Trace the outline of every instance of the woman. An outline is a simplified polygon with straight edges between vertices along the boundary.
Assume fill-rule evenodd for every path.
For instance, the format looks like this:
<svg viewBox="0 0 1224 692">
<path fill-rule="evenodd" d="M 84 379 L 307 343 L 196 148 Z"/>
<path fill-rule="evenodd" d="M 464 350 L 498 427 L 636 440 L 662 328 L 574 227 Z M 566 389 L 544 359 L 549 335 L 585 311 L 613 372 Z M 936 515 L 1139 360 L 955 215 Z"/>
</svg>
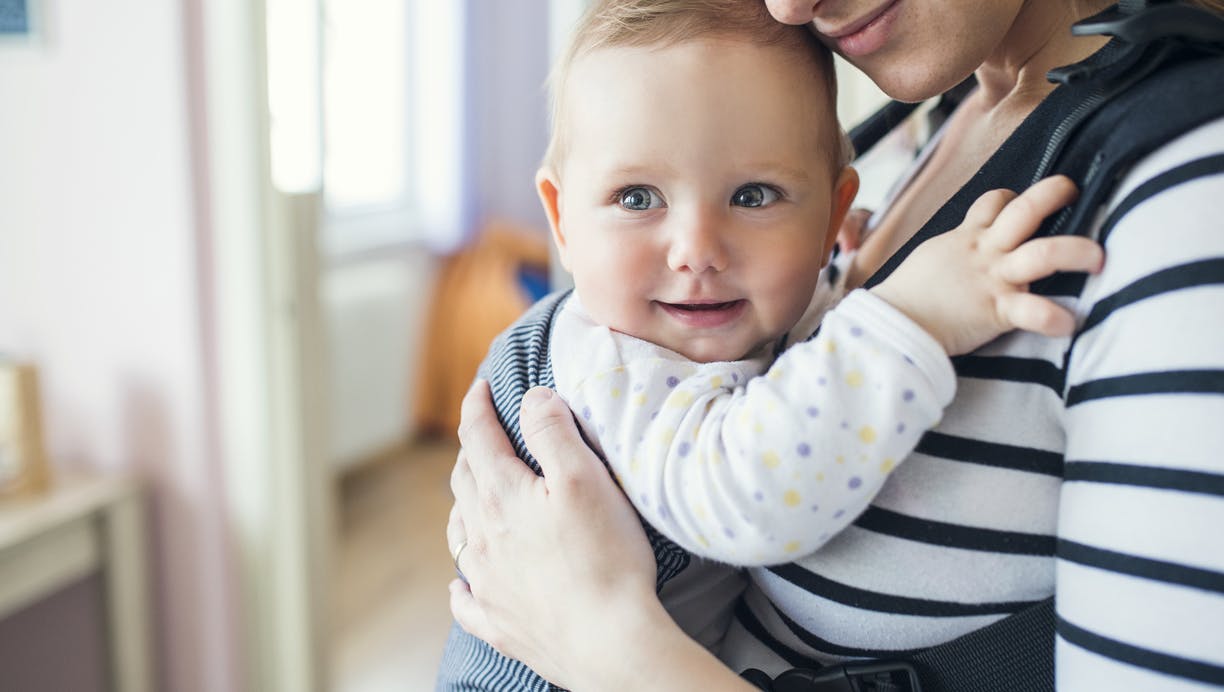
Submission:
<svg viewBox="0 0 1224 692">
<path fill-rule="evenodd" d="M 457 502 L 447 538 L 470 584 L 452 583 L 452 610 L 461 626 L 563 686 L 579 689 L 750 689 L 735 673 L 751 666 L 776 674 L 799 661 L 886 656 L 942 643 L 1057 595 L 1057 682 L 1060 689 L 1191 689 L 1224 681 L 1224 547 L 1215 529 L 1224 519 L 1224 298 L 1224 231 L 1212 213 L 1223 193 L 1224 120 L 1216 119 L 1167 143 L 1130 169 L 1110 206 L 1128 209 L 1107 221 L 1106 268 L 1099 277 L 1047 288 L 1074 310 L 1082 326 L 1072 340 L 1012 334 L 958 361 L 959 393 L 944 418 L 888 482 L 871 508 L 804 565 L 755 570 L 718 661 L 678 631 L 657 604 L 653 558 L 636 517 L 577 434 L 565 405 L 539 390 L 525 400 L 520 427 L 547 480 L 517 463 L 480 386 L 465 399 L 461 455 L 452 480 Z M 779 21 L 807 24 L 895 99 L 918 100 L 941 94 L 974 73 L 978 87 L 960 103 L 862 248 L 859 278 L 877 282 L 921 240 L 956 226 L 969 203 L 991 187 L 1026 187 L 1056 126 L 1080 104 L 1045 79 L 1048 70 L 1100 56 L 1107 47 L 1104 37 L 1071 37 L 1070 26 L 1108 5 L 1099 1 L 951 0 L 766 0 Z M 1224 2 L 1198 3 L 1224 14 Z M 1200 171 L 1169 180 L 1168 171 Z"/>
</svg>

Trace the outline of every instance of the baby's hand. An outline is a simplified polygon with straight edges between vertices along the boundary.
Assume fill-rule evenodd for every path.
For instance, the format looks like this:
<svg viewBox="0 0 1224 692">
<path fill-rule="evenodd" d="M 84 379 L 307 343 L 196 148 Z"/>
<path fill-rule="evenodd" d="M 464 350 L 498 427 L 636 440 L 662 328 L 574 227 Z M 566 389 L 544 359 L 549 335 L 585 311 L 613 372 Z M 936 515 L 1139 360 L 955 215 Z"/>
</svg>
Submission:
<svg viewBox="0 0 1224 692">
<path fill-rule="evenodd" d="M 1046 217 L 1072 201 L 1078 193 L 1072 181 L 1061 175 L 1040 181 L 1018 196 L 1009 190 L 987 191 L 972 205 L 960 227 L 924 242 L 885 280 L 871 290 L 897 308 L 936 338 L 951 356 L 966 353 L 1008 331 L 1022 329 L 1050 336 L 1070 335 L 1074 328 L 1074 317 L 1050 299 L 1028 293 L 1029 283 L 1061 271 L 1100 272 L 1104 257 L 1102 248 L 1092 240 L 1067 235 L 1026 241 Z"/>
</svg>

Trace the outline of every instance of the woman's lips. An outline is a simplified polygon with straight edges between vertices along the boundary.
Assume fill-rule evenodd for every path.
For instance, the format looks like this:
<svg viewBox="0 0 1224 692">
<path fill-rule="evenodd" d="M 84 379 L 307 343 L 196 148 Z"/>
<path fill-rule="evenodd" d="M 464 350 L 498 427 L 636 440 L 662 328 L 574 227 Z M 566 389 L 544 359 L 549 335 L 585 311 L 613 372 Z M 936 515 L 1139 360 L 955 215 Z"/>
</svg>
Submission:
<svg viewBox="0 0 1224 692">
<path fill-rule="evenodd" d="M 843 28 L 834 31 L 822 32 L 826 37 L 833 40 L 842 54 L 851 57 L 863 56 L 873 52 L 882 47 L 888 38 L 891 26 L 897 15 L 901 0 L 893 0 L 877 13 L 861 19 Z"/>
<path fill-rule="evenodd" d="M 684 326 L 694 328 L 714 328 L 726 325 L 736 320 L 743 312 L 747 304 L 744 299 L 724 302 L 708 302 L 676 303 L 658 302 L 663 311 Z"/>
</svg>

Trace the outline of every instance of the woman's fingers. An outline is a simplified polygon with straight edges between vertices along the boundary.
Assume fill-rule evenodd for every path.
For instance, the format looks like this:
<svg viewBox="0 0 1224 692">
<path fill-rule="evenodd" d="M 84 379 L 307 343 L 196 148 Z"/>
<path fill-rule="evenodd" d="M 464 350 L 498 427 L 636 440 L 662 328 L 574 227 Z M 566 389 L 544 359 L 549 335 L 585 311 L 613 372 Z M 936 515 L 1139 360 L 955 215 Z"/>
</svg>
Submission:
<svg viewBox="0 0 1224 692">
<path fill-rule="evenodd" d="M 1058 236 L 1031 240 L 1022 244 L 1004 257 L 998 266 L 998 276 L 1009 283 L 1020 285 L 1028 284 L 1057 272 L 1099 272 L 1104 263 L 1104 253 L 1099 244 L 1087 238 L 1072 236 Z"/>
<path fill-rule="evenodd" d="M 599 459 L 587 446 L 580 434 L 573 418 L 573 414 L 563 400 L 550 389 L 543 387 L 537 387 L 528 391 L 523 398 L 520 416 L 520 426 L 527 446 L 541 467 L 547 487 L 553 488 L 562 483 L 571 483 L 589 473 L 592 465 L 597 466 L 599 474 L 608 475 Z"/>
<path fill-rule="evenodd" d="M 477 380 L 464 397 L 461 408 L 461 421 L 458 431 L 460 442 L 477 489 L 484 494 L 486 487 L 499 488 L 534 480 L 534 473 L 519 460 L 496 414 L 487 381 Z"/>
<path fill-rule="evenodd" d="M 1078 193 L 1076 186 L 1068 177 L 1059 175 L 1043 179 L 1006 203 L 992 220 L 983 235 L 983 240 L 1004 251 L 1011 251 L 1032 236 L 1046 218 L 1073 201 Z"/>
<path fill-rule="evenodd" d="M 493 629 L 485 612 L 473 596 L 468 583 L 458 578 L 451 581 L 448 586 L 450 609 L 457 623 L 467 632 L 497 647 L 494 641 L 500 639 Z"/>
</svg>

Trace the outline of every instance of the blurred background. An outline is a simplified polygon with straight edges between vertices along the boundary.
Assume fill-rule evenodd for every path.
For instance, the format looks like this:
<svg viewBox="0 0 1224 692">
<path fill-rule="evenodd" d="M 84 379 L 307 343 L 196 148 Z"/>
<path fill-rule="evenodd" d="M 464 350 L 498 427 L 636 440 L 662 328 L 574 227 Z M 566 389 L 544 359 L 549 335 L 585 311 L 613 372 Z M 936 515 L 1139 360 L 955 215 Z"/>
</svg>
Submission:
<svg viewBox="0 0 1224 692">
<path fill-rule="evenodd" d="M 37 373 L 37 392 L 17 397 L 6 414 L 0 378 L 0 417 L 21 421 L 23 451 L 0 474 L 0 688 L 18 690 L 430 690 L 450 619 L 445 586 L 454 572 L 444 539 L 458 402 L 491 338 L 536 298 L 567 281 L 550 265 L 546 228 L 532 182 L 547 136 L 545 80 L 551 58 L 585 5 L 579 0 L 0 0 L 0 357 Z M 882 101 L 872 85 L 846 71 L 840 88 L 843 120 L 852 123 Z M 864 199 L 881 197 L 883 176 L 865 176 Z M 36 466 L 46 471 L 50 483 L 30 484 Z"/>
</svg>

